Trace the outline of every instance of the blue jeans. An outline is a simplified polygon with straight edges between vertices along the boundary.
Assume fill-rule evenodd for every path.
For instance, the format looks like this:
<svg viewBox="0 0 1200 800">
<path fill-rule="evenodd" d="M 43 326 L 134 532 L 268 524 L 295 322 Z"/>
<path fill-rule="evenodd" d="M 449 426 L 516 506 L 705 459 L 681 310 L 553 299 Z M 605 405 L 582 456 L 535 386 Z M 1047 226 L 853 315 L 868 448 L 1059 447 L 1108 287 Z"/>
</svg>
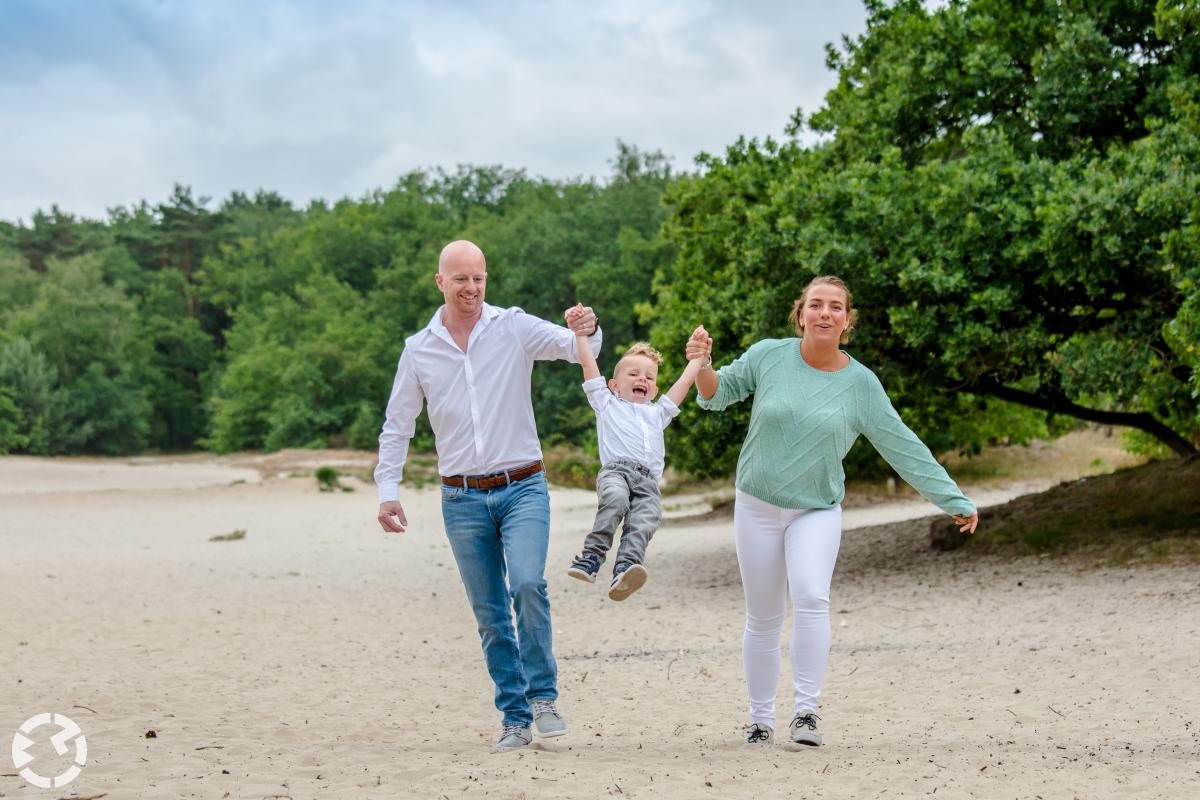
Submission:
<svg viewBox="0 0 1200 800">
<path fill-rule="evenodd" d="M 529 702 L 535 699 L 557 699 L 557 666 L 553 656 L 550 609 L 544 572 L 549 538 L 549 498 L 544 472 L 504 487 L 487 490 L 442 486 L 442 513 L 447 536 L 476 619 L 488 670 L 496 688 L 495 705 L 503 714 L 503 725 L 528 725 L 533 721 Z"/>
</svg>

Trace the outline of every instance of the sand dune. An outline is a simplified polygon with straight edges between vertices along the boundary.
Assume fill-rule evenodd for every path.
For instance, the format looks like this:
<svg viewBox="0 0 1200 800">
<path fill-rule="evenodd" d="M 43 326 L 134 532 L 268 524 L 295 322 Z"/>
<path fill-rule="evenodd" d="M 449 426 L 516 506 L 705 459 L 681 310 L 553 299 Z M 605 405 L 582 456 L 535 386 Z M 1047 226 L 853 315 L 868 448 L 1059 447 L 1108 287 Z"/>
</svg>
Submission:
<svg viewBox="0 0 1200 800">
<path fill-rule="evenodd" d="M 405 493 L 411 532 L 385 536 L 375 524 L 373 490 L 321 494 L 311 478 L 247 477 L 237 461 L 209 459 L 112 461 L 0 459 L 0 596 L 5 644 L 0 650 L 0 745 L 27 717 L 45 710 L 68 714 L 83 727 L 90 750 L 82 776 L 61 790 L 28 787 L 0 746 L 0 797 L 382 798 L 387 797 L 917 797 L 1200 797 L 1200 671 L 1194 653 L 1200 625 L 1200 589 L 1193 569 L 1086 570 L 1053 559 L 1009 561 L 930 553 L 922 545 L 928 521 L 897 522 L 847 531 L 834 588 L 834 642 L 822 712 L 827 746 L 746 751 L 741 745 L 745 706 L 740 657 L 742 602 L 728 519 L 666 526 L 651 545 L 648 586 L 623 605 L 563 574 L 593 513 L 591 492 L 554 489 L 549 571 L 567 736 L 509 754 L 489 748 L 499 726 L 472 619 L 441 528 L 436 488 Z M 29 751 L 44 774 L 67 762 L 44 742 Z M 208 541 L 236 529 L 247 531 L 241 541 Z"/>
</svg>

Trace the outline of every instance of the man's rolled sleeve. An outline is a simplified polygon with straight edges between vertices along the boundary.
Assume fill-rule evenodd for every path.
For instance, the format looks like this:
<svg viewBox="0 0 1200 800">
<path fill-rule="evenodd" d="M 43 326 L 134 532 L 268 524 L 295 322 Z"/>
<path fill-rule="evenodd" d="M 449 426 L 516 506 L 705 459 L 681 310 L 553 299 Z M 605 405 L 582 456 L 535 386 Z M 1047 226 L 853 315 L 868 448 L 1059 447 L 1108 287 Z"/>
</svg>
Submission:
<svg viewBox="0 0 1200 800">
<path fill-rule="evenodd" d="M 374 473 L 380 503 L 399 500 L 398 484 L 402 481 L 409 443 L 415 432 L 415 421 L 421 410 L 424 396 L 413 366 L 413 360 L 406 349 L 401 355 L 386 411 L 385 419 L 379 439 L 379 451 L 378 464 Z"/>
<path fill-rule="evenodd" d="M 516 308 L 516 314 L 513 319 L 514 326 L 527 353 L 535 360 L 566 360 L 572 363 L 580 363 L 576 348 L 577 338 L 570 328 L 552 323 L 524 312 Z M 594 358 L 598 356 L 602 345 L 602 333 L 598 323 L 596 329 L 587 339 Z"/>
</svg>

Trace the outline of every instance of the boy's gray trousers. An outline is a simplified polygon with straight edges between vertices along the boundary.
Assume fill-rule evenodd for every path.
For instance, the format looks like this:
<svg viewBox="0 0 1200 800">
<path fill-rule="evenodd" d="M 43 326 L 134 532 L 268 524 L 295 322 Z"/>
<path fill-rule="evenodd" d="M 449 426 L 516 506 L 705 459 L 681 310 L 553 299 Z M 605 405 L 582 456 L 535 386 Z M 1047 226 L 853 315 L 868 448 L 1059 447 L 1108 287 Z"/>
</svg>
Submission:
<svg viewBox="0 0 1200 800">
<path fill-rule="evenodd" d="M 598 555 L 602 563 L 613 542 L 617 527 L 624 518 L 624 526 L 615 564 L 630 563 L 644 564 L 646 546 L 661 523 L 662 511 L 660 486 L 648 468 L 634 461 L 615 461 L 603 467 L 597 477 L 598 508 L 591 533 L 587 536 L 583 549 L 584 554 L 591 553 Z"/>
</svg>

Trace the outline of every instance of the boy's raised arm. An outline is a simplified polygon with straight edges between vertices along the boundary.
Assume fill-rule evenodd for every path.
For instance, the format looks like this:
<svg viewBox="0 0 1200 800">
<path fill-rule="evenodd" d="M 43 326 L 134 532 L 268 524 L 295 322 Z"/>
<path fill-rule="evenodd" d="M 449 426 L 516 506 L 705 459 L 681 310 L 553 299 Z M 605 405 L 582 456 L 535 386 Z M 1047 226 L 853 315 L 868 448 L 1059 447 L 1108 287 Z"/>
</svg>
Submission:
<svg viewBox="0 0 1200 800">
<path fill-rule="evenodd" d="M 700 347 L 704 354 L 689 361 L 687 366 L 680 377 L 668 391 L 667 396 L 678 406 L 682 406 L 701 369 L 710 362 L 711 341 L 701 326 L 694 331 L 691 339 L 701 345 L 707 344 L 707 347 Z"/>
<path fill-rule="evenodd" d="M 598 366 L 589 344 L 587 335 L 576 332 L 576 345 L 577 353 L 585 381 L 601 376 Z M 567 310 L 564 315 L 568 325 L 577 317 L 586 312 L 581 304 L 577 304 L 576 306 Z"/>
</svg>

